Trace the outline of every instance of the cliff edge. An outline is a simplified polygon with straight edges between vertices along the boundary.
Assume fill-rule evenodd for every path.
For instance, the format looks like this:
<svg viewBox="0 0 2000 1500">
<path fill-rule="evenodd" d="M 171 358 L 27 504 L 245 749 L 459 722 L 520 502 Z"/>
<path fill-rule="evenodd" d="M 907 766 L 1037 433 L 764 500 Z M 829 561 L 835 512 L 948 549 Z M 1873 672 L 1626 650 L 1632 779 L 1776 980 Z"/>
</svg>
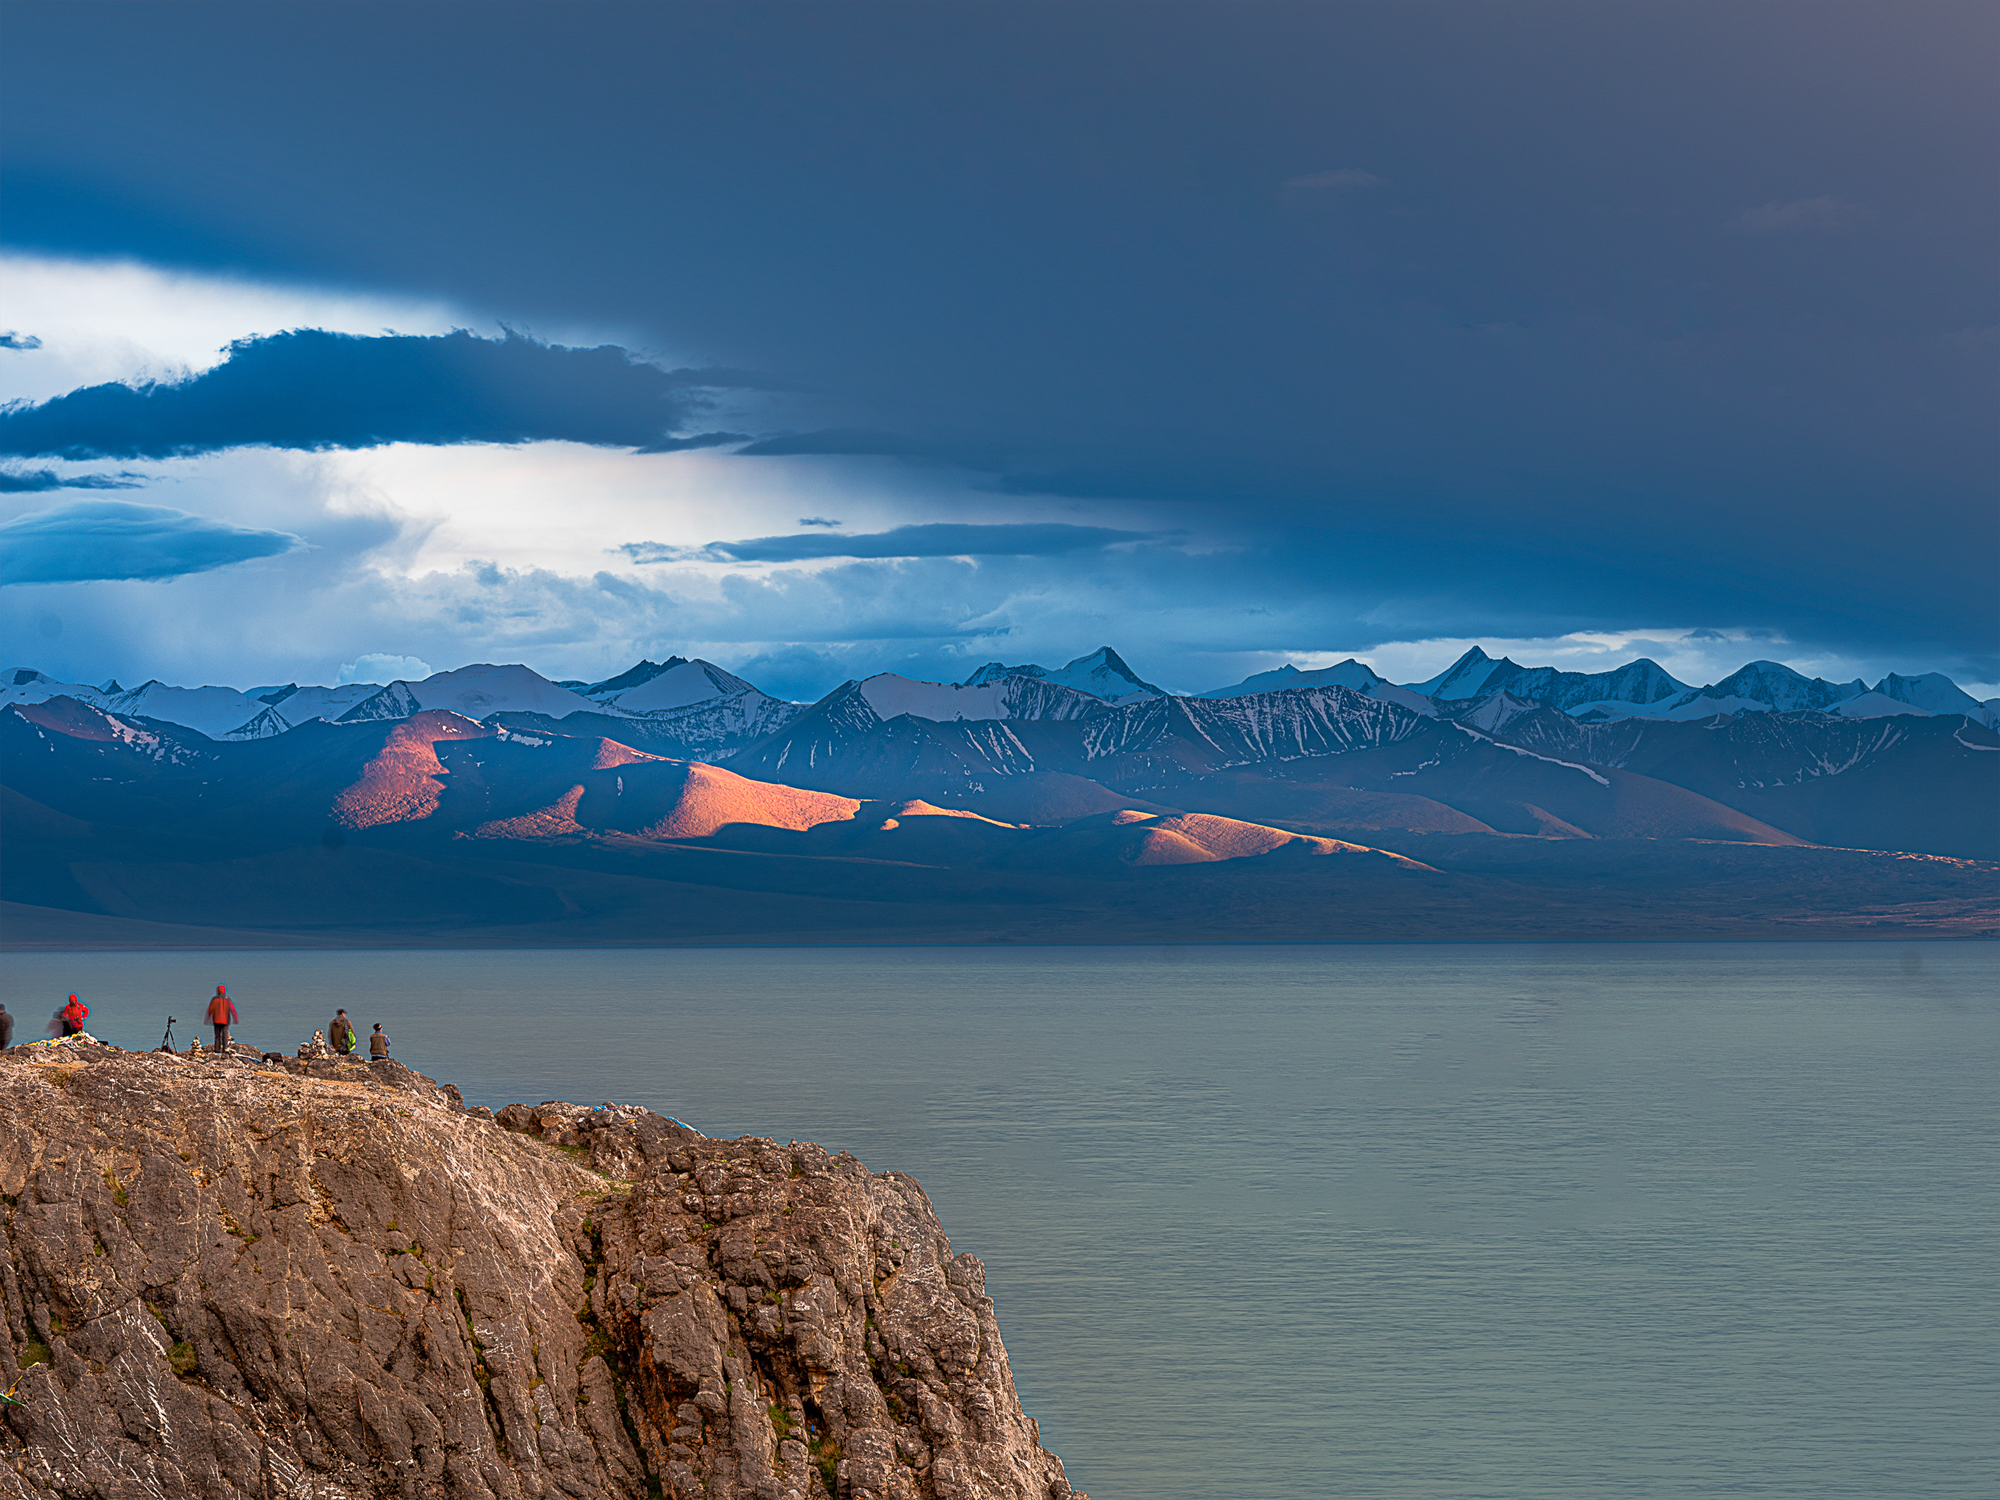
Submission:
<svg viewBox="0 0 2000 1500">
<path fill-rule="evenodd" d="M 978 1258 L 954 1252 L 917 1181 L 808 1144 L 713 1140 L 636 1106 L 512 1105 L 494 1118 L 401 1064 L 126 1052 L 85 1038 L 0 1052 L 0 1293 L 8 1336 L 0 1341 L 0 1496 L 519 1500 L 705 1496 L 705 1500 L 1081 1500 L 1021 1409 Z"/>
</svg>

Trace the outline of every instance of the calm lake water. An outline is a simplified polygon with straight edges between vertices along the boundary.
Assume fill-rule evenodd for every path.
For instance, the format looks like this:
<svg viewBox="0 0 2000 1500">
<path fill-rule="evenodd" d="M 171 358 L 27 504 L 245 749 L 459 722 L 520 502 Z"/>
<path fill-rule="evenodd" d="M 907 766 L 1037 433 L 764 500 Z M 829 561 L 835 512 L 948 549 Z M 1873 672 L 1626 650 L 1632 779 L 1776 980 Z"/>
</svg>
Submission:
<svg viewBox="0 0 2000 1500">
<path fill-rule="evenodd" d="M 156 1046 L 169 1006 L 185 1040 L 217 980 L 239 997 L 242 1039 L 287 1052 L 344 1004 L 363 1030 L 384 1020 L 401 1059 L 493 1105 L 550 1098 L 641 1102 L 715 1134 L 810 1139 L 921 1179 L 957 1245 L 984 1258 L 1024 1403 L 1093 1500 L 1320 1500 L 1325 1497 L 1995 1496 L 2000 1477 L 2000 944 L 62 954 L 9 954 L 3 995 L 30 1034 L 71 989 L 92 1003 L 96 1033 L 128 1046 Z"/>
</svg>

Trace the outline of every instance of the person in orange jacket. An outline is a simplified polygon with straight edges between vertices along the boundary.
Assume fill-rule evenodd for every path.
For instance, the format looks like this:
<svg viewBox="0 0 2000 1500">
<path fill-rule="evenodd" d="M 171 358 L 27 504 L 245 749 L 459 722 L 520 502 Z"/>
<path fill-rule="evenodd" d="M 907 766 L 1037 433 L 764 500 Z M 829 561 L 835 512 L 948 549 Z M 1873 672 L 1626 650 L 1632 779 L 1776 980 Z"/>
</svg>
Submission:
<svg viewBox="0 0 2000 1500">
<path fill-rule="evenodd" d="M 82 1032 L 89 1013 L 88 1007 L 81 1003 L 78 997 L 74 994 L 68 997 L 68 1003 L 56 1014 L 61 1030 L 61 1036 L 66 1038 Z"/>
<path fill-rule="evenodd" d="M 209 1003 L 207 1013 L 208 1020 L 214 1027 L 214 1051 L 218 1054 L 226 1052 L 229 1044 L 229 1027 L 238 1020 L 238 1014 L 223 985 L 218 983 L 214 996 Z"/>
</svg>

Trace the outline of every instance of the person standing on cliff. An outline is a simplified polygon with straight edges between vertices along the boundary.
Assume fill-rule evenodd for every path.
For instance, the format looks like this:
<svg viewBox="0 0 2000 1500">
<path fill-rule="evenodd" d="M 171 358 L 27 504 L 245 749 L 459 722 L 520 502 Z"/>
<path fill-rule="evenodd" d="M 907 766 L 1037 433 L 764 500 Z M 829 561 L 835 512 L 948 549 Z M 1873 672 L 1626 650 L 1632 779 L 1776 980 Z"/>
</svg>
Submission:
<svg viewBox="0 0 2000 1500">
<path fill-rule="evenodd" d="M 89 1013 L 88 1007 L 81 1003 L 77 995 L 70 995 L 67 1004 L 56 1014 L 61 1036 L 65 1038 L 76 1035 L 82 1032 Z"/>
<path fill-rule="evenodd" d="M 352 1055 L 357 1048 L 358 1038 L 344 1008 L 338 1010 L 327 1030 L 327 1040 L 336 1053 L 343 1055 Z"/>
<path fill-rule="evenodd" d="M 371 1060 L 386 1060 L 389 1056 L 391 1038 L 384 1032 L 382 1024 L 378 1022 L 374 1024 L 369 1040 Z"/>
<path fill-rule="evenodd" d="M 226 1053 L 229 1045 L 229 1027 L 239 1019 L 236 1009 L 228 996 L 224 985 L 218 983 L 215 995 L 208 1004 L 207 1016 L 214 1029 L 214 1051 L 218 1054 Z"/>
<path fill-rule="evenodd" d="M 13 1042 L 14 1020 L 3 1004 L 0 1004 L 0 1051 L 11 1047 Z"/>
</svg>

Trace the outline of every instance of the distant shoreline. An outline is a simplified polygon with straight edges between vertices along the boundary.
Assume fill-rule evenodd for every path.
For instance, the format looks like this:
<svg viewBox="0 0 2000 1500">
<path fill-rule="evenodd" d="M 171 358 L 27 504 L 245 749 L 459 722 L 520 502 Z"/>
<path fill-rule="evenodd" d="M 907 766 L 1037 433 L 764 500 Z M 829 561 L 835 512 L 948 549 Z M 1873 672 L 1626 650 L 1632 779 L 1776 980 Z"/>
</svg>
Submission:
<svg viewBox="0 0 2000 1500">
<path fill-rule="evenodd" d="M 370 931 L 342 935 L 195 927 L 0 902 L 0 952 L 288 951 L 315 952 L 388 950 L 545 951 L 734 949 L 1005 948 L 1287 947 L 1680 943 L 1988 941 L 2000 940 L 2000 912 L 1987 903 L 1965 903 L 1971 910 L 1901 918 L 1856 916 L 1815 921 L 1745 920 L 1733 930 L 1708 923 L 1601 931 L 1505 929 L 1497 918 L 1489 928 L 1461 918 L 1458 932 L 1356 933 L 1305 938 L 1262 935 L 1230 937 L 1202 931 L 1124 936 L 913 933 L 908 935 L 795 933 L 750 940 L 738 934 L 674 937 L 627 936 L 565 942 L 555 933 L 455 929 L 418 934 Z"/>
</svg>

